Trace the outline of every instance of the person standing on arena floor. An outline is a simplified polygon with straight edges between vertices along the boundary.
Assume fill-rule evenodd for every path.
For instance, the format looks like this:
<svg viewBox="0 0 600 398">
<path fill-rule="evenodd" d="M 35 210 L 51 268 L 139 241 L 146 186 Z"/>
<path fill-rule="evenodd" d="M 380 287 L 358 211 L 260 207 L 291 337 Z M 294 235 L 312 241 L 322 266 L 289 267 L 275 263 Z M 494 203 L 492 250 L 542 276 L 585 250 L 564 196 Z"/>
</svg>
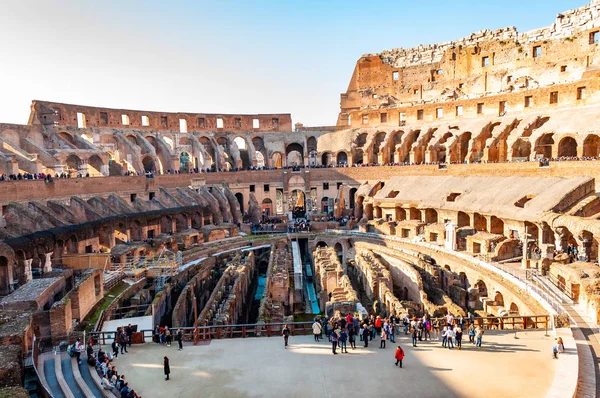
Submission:
<svg viewBox="0 0 600 398">
<path fill-rule="evenodd" d="M 288 340 L 290 335 L 290 329 L 289 329 L 287 324 L 283 327 L 282 334 L 284 338 L 284 348 L 287 348 L 288 344 Z"/>
<path fill-rule="evenodd" d="M 400 367 L 401 369 L 402 367 L 402 361 L 404 357 L 405 353 L 403 349 L 402 349 L 400 345 L 398 345 L 398 346 L 395 353 L 395 357 L 396 361 L 395 365 Z"/>
<path fill-rule="evenodd" d="M 319 342 L 319 338 L 322 332 L 322 327 L 319 321 L 317 320 L 315 320 L 312 326 L 312 330 L 314 335 L 314 340 L 317 342 Z"/>
<path fill-rule="evenodd" d="M 164 373 L 166 376 L 165 381 L 167 381 L 169 380 L 170 370 L 169 360 L 167 356 L 164 356 L 164 364 L 163 362 Z"/>
<path fill-rule="evenodd" d="M 362 336 L 364 343 L 364 347 L 367 348 L 370 334 L 369 330 L 367 326 L 363 324 L 362 332 Z"/>
<path fill-rule="evenodd" d="M 332 351 L 335 356 L 337 354 L 336 349 L 338 344 L 339 336 L 339 332 L 337 328 L 334 328 L 331 333 L 330 335 L 332 346 Z"/>
</svg>

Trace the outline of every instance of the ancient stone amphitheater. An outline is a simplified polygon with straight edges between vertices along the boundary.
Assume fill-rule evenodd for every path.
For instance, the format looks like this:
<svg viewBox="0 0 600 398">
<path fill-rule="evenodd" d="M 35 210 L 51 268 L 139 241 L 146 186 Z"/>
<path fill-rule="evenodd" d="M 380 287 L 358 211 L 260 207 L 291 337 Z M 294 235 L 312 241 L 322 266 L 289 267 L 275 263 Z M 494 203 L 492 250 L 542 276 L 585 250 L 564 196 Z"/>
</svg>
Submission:
<svg viewBox="0 0 600 398">
<path fill-rule="evenodd" d="M 292 322 L 297 334 L 309 333 L 314 314 L 374 313 L 383 316 L 442 317 L 449 312 L 463 315 L 490 332 L 542 329 L 551 336 L 546 353 L 549 360 L 553 336 L 561 336 L 570 350 L 558 360 L 549 382 L 536 388 L 539 396 L 600 396 L 598 322 L 600 314 L 600 201 L 594 181 L 600 174 L 600 21 L 600 1 L 591 4 L 559 14 L 550 26 L 521 34 L 514 28 L 481 31 L 456 41 L 363 55 L 357 62 L 335 126 L 305 127 L 287 114 L 242 115 L 156 112 L 107 108 L 33 100 L 27 125 L 0 124 L 0 358 L 0 386 L 7 396 L 27 396 L 23 387 L 40 396 L 107 396 L 94 369 L 69 358 L 63 349 L 79 337 L 99 345 L 111 343 L 117 326 L 135 322 L 134 344 L 149 342 L 156 324 L 182 329 L 189 345 L 222 339 L 279 335 L 282 322 Z"/>
</svg>

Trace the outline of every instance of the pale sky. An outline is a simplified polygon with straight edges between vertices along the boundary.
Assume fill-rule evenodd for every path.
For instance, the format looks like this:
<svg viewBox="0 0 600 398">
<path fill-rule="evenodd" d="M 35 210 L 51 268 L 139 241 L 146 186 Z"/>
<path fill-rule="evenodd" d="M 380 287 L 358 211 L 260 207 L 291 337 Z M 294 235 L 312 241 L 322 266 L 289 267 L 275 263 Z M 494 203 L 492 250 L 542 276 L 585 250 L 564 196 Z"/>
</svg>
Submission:
<svg viewBox="0 0 600 398">
<path fill-rule="evenodd" d="M 477 30 L 515 26 L 521 32 L 552 24 L 559 12 L 585 5 L 586 0 L 532 0 L 376 1 L 307 0 L 237 1 L 220 0 L 206 1 L 107 0 L 103 1 L 69 0 L 0 0 L 0 123 L 27 124 L 31 100 L 35 99 L 95 106 L 153 111 L 223 113 L 291 113 L 294 121 L 310 126 L 335 124 L 339 108 L 339 95 L 346 90 L 356 62 L 362 54 L 379 52 L 384 49 L 413 46 L 459 39 Z"/>
</svg>

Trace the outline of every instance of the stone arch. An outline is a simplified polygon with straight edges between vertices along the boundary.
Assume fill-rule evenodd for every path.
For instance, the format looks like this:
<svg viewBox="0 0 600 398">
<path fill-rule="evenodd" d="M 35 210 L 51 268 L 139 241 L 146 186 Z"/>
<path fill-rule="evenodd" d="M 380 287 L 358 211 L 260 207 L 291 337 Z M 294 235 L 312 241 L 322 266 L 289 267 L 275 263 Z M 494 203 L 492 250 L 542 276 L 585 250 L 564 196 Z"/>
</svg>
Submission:
<svg viewBox="0 0 600 398">
<path fill-rule="evenodd" d="M 76 155 L 75 154 L 71 154 L 67 157 L 66 162 L 66 164 L 68 168 L 70 173 L 76 172 L 75 173 L 81 172 L 80 171 L 83 165 L 83 161 Z"/>
<path fill-rule="evenodd" d="M 142 162 L 144 169 L 145 172 L 155 172 L 157 169 L 155 159 L 150 155 L 146 155 L 142 158 Z"/>
<path fill-rule="evenodd" d="M 113 159 L 110 159 L 108 165 L 109 172 L 109 176 L 122 176 L 123 174 L 123 169 L 121 164 L 117 161 Z"/>
<path fill-rule="evenodd" d="M 356 205 L 356 200 L 355 196 L 358 189 L 356 188 L 351 188 L 349 192 L 349 205 L 350 209 L 354 209 Z"/>
<path fill-rule="evenodd" d="M 328 244 L 327 243 L 323 241 L 319 241 L 318 243 L 317 241 L 316 247 L 328 247 Z"/>
<path fill-rule="evenodd" d="M 320 211 L 323 213 L 328 213 L 332 210 L 330 209 L 329 208 L 329 198 L 325 196 L 325 197 L 322 198 L 320 204 Z"/>
<path fill-rule="evenodd" d="M 460 211 L 459 210 L 457 217 L 457 224 L 458 228 L 471 226 L 470 225 L 470 217 L 467 213 Z"/>
<path fill-rule="evenodd" d="M 477 290 L 479 298 L 480 297 L 487 297 L 488 295 L 488 289 L 486 283 L 482 280 L 480 279 L 476 282 L 475 287 Z"/>
<path fill-rule="evenodd" d="M 543 158 L 550 159 L 552 156 L 552 147 L 554 144 L 553 133 L 548 133 L 542 135 L 536 142 L 535 148 L 536 150 L 536 156 L 542 156 Z"/>
<path fill-rule="evenodd" d="M 600 136 L 593 134 L 589 134 L 585 139 L 583 145 L 583 157 L 597 157 L 600 153 Z"/>
<path fill-rule="evenodd" d="M 287 166 L 299 166 L 303 165 L 304 153 L 304 149 L 302 145 L 298 143 L 292 143 L 286 146 L 286 156 Z"/>
<path fill-rule="evenodd" d="M 339 151 L 336 157 L 336 161 L 337 165 L 344 165 L 348 163 L 348 156 L 346 152 L 344 151 Z"/>
<path fill-rule="evenodd" d="M 344 264 L 344 249 L 341 243 L 340 242 L 336 242 L 338 243 L 335 243 L 334 248 L 335 251 L 341 264 Z"/>
<path fill-rule="evenodd" d="M 451 151 L 451 162 L 456 163 L 464 163 L 468 154 L 469 144 L 472 136 L 472 132 L 465 132 L 458 136 L 455 142 Z"/>
<path fill-rule="evenodd" d="M 459 279 L 461 286 L 465 289 L 469 288 L 468 287 L 468 280 L 467 276 L 465 272 L 460 272 L 459 275 Z"/>
<path fill-rule="evenodd" d="M 438 221 L 438 213 L 435 209 L 429 208 L 425 210 L 425 223 L 430 224 L 437 223 Z"/>
<path fill-rule="evenodd" d="M 510 308 L 509 311 L 510 315 L 519 315 L 519 308 L 517 304 L 513 302 L 510 304 Z"/>
<path fill-rule="evenodd" d="M 302 189 L 293 189 L 290 194 L 290 201 L 289 205 L 290 209 L 294 218 L 301 218 L 305 217 L 306 213 L 306 195 Z"/>
<path fill-rule="evenodd" d="M 359 148 L 360 149 L 356 149 L 354 153 L 354 164 L 363 164 L 363 160 L 364 154 L 363 150 Z"/>
<path fill-rule="evenodd" d="M 487 222 L 486 217 L 478 213 L 474 213 L 474 217 L 473 221 L 474 229 L 477 231 L 486 231 L 487 233 Z"/>
<path fill-rule="evenodd" d="M 270 198 L 266 198 L 262 200 L 261 206 L 262 212 L 268 217 L 272 216 L 273 214 L 273 204 L 271 199 Z"/>
<path fill-rule="evenodd" d="M 4 256 L 0 256 L 0 294 L 6 295 L 10 293 L 11 289 L 10 285 L 12 281 L 10 275 L 11 274 L 10 265 L 8 261 L 8 258 Z"/>
<path fill-rule="evenodd" d="M 171 216 L 167 215 L 164 216 L 160 218 L 160 224 L 161 232 L 164 233 L 173 233 L 173 220 Z"/>
<path fill-rule="evenodd" d="M 321 157 L 321 164 L 324 166 L 329 166 L 331 163 L 333 159 L 332 153 L 327 151 L 325 153 L 324 151 Z"/>
<path fill-rule="evenodd" d="M 76 146 L 74 138 L 72 134 L 68 132 L 64 131 L 62 131 L 58 133 L 58 134 L 60 138 L 68 143 L 72 146 L 76 148 Z"/>
<path fill-rule="evenodd" d="M 176 230 L 176 232 L 182 232 L 187 230 L 189 225 L 188 215 L 184 213 L 180 213 L 175 216 Z"/>
<path fill-rule="evenodd" d="M 527 140 L 519 139 L 512 145 L 512 159 L 515 160 L 521 160 L 519 159 L 529 160 L 531 153 L 531 143 Z"/>
<path fill-rule="evenodd" d="M 235 194 L 235 196 L 240 206 L 240 211 L 243 216 L 244 214 L 244 198 L 242 193 L 239 192 Z"/>
<path fill-rule="evenodd" d="M 72 235 L 67 239 L 66 244 L 67 255 L 68 254 L 77 254 L 78 252 L 78 240 L 76 235 Z"/>
<path fill-rule="evenodd" d="M 496 291 L 495 293 L 494 300 L 494 305 L 497 306 L 504 306 L 504 299 L 502 294 L 500 291 Z"/>
<path fill-rule="evenodd" d="M 576 140 L 572 137 L 567 136 L 563 138 L 559 141 L 558 147 L 558 151 L 557 153 L 559 157 L 577 157 L 577 148 L 578 146 Z"/>
<path fill-rule="evenodd" d="M 383 151 L 383 148 L 381 148 L 382 144 L 385 140 L 386 134 L 385 132 L 379 132 L 375 135 L 372 150 L 372 156 L 370 160 L 370 163 L 374 163 L 375 164 L 380 163 L 379 160 L 379 154 L 382 149 Z M 383 162 L 385 162 L 385 159 L 383 159 Z"/>
<path fill-rule="evenodd" d="M 217 168 L 215 161 L 216 161 L 215 150 L 213 143 L 209 137 L 203 136 L 199 136 L 198 140 L 203 147 L 205 152 L 207 156 L 207 159 L 205 159 L 205 165 L 211 168 Z"/>
<path fill-rule="evenodd" d="M 130 233 L 130 237 L 131 241 L 139 241 L 143 240 L 142 226 L 140 222 L 141 221 L 136 220 L 132 220 L 129 225 Z"/>
<path fill-rule="evenodd" d="M 276 152 L 271 155 L 271 167 L 279 169 L 282 168 L 282 156 L 280 152 Z"/>
<path fill-rule="evenodd" d="M 249 154 L 248 150 L 248 146 L 246 141 L 243 137 L 239 136 L 234 138 L 233 142 L 237 147 L 239 151 L 241 161 L 241 165 L 237 166 L 245 169 L 249 169 L 252 165 Z"/>
<path fill-rule="evenodd" d="M 103 174 L 104 163 L 102 159 L 97 155 L 94 155 L 89 158 L 88 163 L 93 169 L 91 175 L 93 174 L 98 175 Z M 95 170 L 96 172 L 93 171 Z"/>
<path fill-rule="evenodd" d="M 263 138 L 261 137 L 255 137 L 251 140 L 253 146 L 255 150 L 255 154 L 257 162 L 257 167 L 263 167 L 267 166 L 266 161 L 268 157 Z"/>
<path fill-rule="evenodd" d="M 504 234 L 504 221 L 501 219 L 495 216 L 491 216 L 490 225 L 490 230 L 489 232 L 493 234 Z"/>
</svg>

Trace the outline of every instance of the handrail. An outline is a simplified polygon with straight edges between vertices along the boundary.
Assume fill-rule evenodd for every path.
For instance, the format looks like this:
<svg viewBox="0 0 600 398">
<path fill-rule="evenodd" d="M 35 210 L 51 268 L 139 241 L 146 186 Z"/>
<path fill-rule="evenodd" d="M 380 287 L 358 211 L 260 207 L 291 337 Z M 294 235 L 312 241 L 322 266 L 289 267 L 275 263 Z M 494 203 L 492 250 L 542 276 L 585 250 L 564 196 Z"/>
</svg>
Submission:
<svg viewBox="0 0 600 398">
<path fill-rule="evenodd" d="M 32 353 L 33 367 L 38 381 L 43 390 L 44 395 L 50 398 L 53 398 L 53 396 L 49 390 L 46 387 L 45 383 L 43 382 L 37 367 L 37 362 L 39 354 L 39 349 L 36 349 L 37 347 L 36 341 L 38 341 L 34 333 L 32 340 Z"/>
</svg>

